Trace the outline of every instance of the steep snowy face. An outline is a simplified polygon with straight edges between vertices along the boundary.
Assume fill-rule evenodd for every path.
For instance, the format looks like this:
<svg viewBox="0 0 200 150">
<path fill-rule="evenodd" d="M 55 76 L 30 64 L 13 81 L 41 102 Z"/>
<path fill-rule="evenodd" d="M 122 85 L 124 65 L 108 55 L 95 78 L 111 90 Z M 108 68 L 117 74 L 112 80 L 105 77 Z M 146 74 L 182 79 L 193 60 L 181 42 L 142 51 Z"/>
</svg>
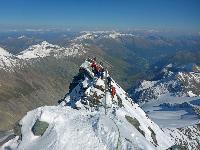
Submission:
<svg viewBox="0 0 200 150">
<path fill-rule="evenodd" d="M 30 46 L 27 50 L 23 51 L 18 55 L 16 56 L 20 59 L 25 59 L 27 60 L 35 58 L 41 58 L 49 56 L 61 57 L 66 56 L 81 55 L 86 52 L 84 50 L 84 45 L 82 44 L 78 44 L 72 43 L 68 46 L 70 47 L 63 47 L 56 45 L 51 44 L 45 41 L 44 41 L 41 43 L 36 45 Z"/>
<path fill-rule="evenodd" d="M 148 101 L 152 99 L 157 99 L 162 96 L 168 94 L 168 95 L 177 96 L 190 96 L 188 97 L 200 96 L 200 72 L 197 65 L 194 65 L 192 70 L 185 68 L 187 67 L 182 68 L 178 68 L 174 69 L 171 63 L 170 65 L 168 65 L 164 68 L 163 69 L 158 80 L 150 81 L 145 81 L 147 80 L 142 81 L 138 87 L 139 88 L 134 89 L 133 94 L 132 96 L 140 102 L 143 102 Z"/>
<path fill-rule="evenodd" d="M 16 63 L 16 59 L 15 61 L 14 56 L 2 48 L 0 46 L 0 69 L 3 69 L 9 71 L 7 70 L 11 70 L 11 67 L 15 65 Z"/>
<path fill-rule="evenodd" d="M 91 70 L 91 61 L 85 61 L 81 66 L 78 75 L 74 77 L 74 79 L 69 88 L 69 92 L 61 102 L 60 100 L 60 105 L 56 106 L 49 106 L 41 107 L 32 111 L 28 112 L 26 116 L 20 121 L 21 131 L 21 139 L 15 138 L 4 144 L 3 149 L 7 147 L 14 149 L 23 149 L 36 150 L 46 149 L 57 150 L 72 149 L 76 150 L 83 149 L 99 150 L 108 149 L 142 149 L 146 150 L 161 149 L 166 149 L 174 144 L 171 139 L 160 129 L 158 125 L 151 121 L 146 115 L 142 109 L 129 98 L 124 90 L 112 79 L 111 83 L 116 89 L 116 94 L 112 97 L 106 82 L 107 77 L 97 78 Z M 48 128 L 40 136 L 36 136 L 33 129 L 38 120 L 42 122 L 46 122 L 48 124 Z"/>
</svg>

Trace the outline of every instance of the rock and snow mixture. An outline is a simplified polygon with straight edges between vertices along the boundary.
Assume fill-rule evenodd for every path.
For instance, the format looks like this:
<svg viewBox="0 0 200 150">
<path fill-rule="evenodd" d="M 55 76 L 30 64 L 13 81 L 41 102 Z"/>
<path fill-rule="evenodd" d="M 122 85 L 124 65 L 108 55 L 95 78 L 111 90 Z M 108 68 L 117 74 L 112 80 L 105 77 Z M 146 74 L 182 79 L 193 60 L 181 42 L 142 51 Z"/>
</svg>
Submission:
<svg viewBox="0 0 200 150">
<path fill-rule="evenodd" d="M 165 132 L 166 133 L 174 139 L 174 142 L 180 145 L 184 145 L 187 149 L 192 150 L 199 150 L 200 148 L 200 143 L 199 145 L 200 137 L 200 131 L 199 133 L 200 128 L 200 124 L 195 125 L 181 128 L 169 128 L 163 129 Z"/>
<path fill-rule="evenodd" d="M 80 36 L 77 37 L 73 40 L 71 40 L 76 42 L 78 41 L 80 42 L 86 40 L 92 40 L 104 38 L 117 40 L 121 37 L 135 37 L 135 35 L 133 34 L 123 33 L 115 31 L 82 31 Z"/>
<path fill-rule="evenodd" d="M 0 47 L 0 69 L 5 69 L 7 71 L 8 70 L 12 70 L 10 68 L 14 66 L 15 66 L 16 61 L 13 55 L 8 52 L 4 49 Z"/>
<path fill-rule="evenodd" d="M 94 40 L 97 38 L 109 38 L 117 40 L 121 37 L 134 37 L 134 35 L 132 34 L 122 33 L 114 31 L 85 31 L 80 33 L 80 36 L 76 37 L 72 40 L 71 41 L 67 47 L 63 47 L 58 45 L 51 44 L 46 41 L 44 41 L 35 45 L 29 46 L 28 48 L 21 52 L 15 55 L 13 55 L 7 52 L 7 51 L 0 47 L 0 69 L 2 69 L 8 71 L 13 71 L 16 66 L 19 67 L 28 62 L 32 62 L 32 60 L 36 60 L 40 58 L 43 58 L 51 56 L 58 58 L 69 56 L 73 57 L 74 56 L 79 56 L 83 55 L 88 52 L 87 51 L 89 44 L 86 42 L 82 42 L 85 40 Z M 22 36 L 18 38 L 20 39 L 25 37 L 23 36 Z"/>
<path fill-rule="evenodd" d="M 112 85 L 116 87 L 116 94 L 113 99 L 109 91 L 105 92 L 105 79 L 96 78 L 90 68 L 90 62 L 86 61 L 81 66 L 81 70 L 79 73 L 78 81 L 74 82 L 71 90 L 60 103 L 58 106 L 46 106 L 38 108 L 27 113 L 27 114 L 19 123 L 21 127 L 21 136 L 17 136 L 2 146 L 1 150 L 11 149 L 12 150 L 83 150 L 107 150 L 120 149 L 155 150 L 153 149 L 161 150 L 165 150 L 174 144 L 173 140 L 162 131 L 160 127 L 148 118 L 143 110 L 127 96 L 126 92 L 112 79 Z M 49 124 L 45 132 L 40 136 L 34 136 L 32 129 L 36 121 L 37 120 L 43 121 Z"/>
<path fill-rule="evenodd" d="M 173 68 L 173 64 L 168 64 L 161 72 L 161 73 L 157 79 L 153 81 L 142 81 L 138 87 L 134 91 L 132 96 L 138 101 L 140 105 L 150 118 L 161 127 L 168 135 L 172 137 L 174 142 L 180 145 L 182 145 L 187 149 L 193 149 L 197 150 L 200 149 L 200 137 L 199 139 L 200 132 L 200 128 L 199 124 L 200 118 L 199 113 L 200 115 L 200 68 L 196 65 L 191 65 L 183 66 L 179 68 Z"/>
<path fill-rule="evenodd" d="M 2 69 L 6 71 L 10 71 L 14 70 L 15 67 L 19 67 L 22 65 L 37 59 L 40 58 L 49 57 L 47 56 L 52 56 L 56 58 L 66 57 L 69 56 L 73 57 L 74 56 L 78 56 L 82 55 L 87 52 L 86 51 L 85 44 L 79 43 L 72 43 L 67 47 L 63 47 L 56 45 L 51 44 L 45 41 L 35 45 L 30 46 L 30 47 L 16 55 L 13 55 L 8 52 L 2 48 L 0 46 L 0 69 Z"/>
<path fill-rule="evenodd" d="M 63 56 L 68 56 L 81 55 L 86 52 L 81 50 L 85 49 L 84 48 L 84 45 L 82 44 L 71 43 L 67 48 L 56 45 L 51 44 L 46 41 L 43 41 L 42 43 L 35 45 L 31 46 L 27 49 L 16 56 L 20 59 L 29 59 L 36 58 L 40 57 L 41 58 L 49 56 L 53 56 L 58 57 Z"/>
<path fill-rule="evenodd" d="M 138 87 L 133 90 L 132 95 L 135 99 L 136 99 L 141 103 L 154 99 L 158 99 L 164 95 L 168 95 L 180 97 L 191 97 L 200 96 L 200 70 L 198 70 L 198 66 L 197 65 L 193 65 L 189 70 L 187 65 L 182 68 L 176 68 L 174 69 L 172 64 L 168 64 L 165 68 L 162 69 L 161 74 L 159 79 L 152 81 L 147 81 L 145 80 L 140 83 Z M 170 71 L 172 70 L 177 70 L 175 71 Z"/>
</svg>

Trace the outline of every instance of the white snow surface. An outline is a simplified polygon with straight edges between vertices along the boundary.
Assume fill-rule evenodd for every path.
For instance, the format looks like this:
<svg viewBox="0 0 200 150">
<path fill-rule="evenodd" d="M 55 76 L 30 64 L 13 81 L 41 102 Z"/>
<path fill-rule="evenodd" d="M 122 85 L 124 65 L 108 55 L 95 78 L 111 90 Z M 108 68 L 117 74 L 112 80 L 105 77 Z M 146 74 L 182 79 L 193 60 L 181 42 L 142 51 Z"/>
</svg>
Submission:
<svg viewBox="0 0 200 150">
<path fill-rule="evenodd" d="M 198 96 L 191 91 L 188 91 L 187 93 L 189 97 L 193 97 Z"/>
<path fill-rule="evenodd" d="M 13 55 L 8 52 L 4 49 L 0 47 L 0 69 L 4 69 L 10 71 L 12 66 L 15 66 L 16 61 Z"/>
<path fill-rule="evenodd" d="M 57 106 L 46 106 L 38 108 L 27 113 L 27 115 L 19 122 L 22 126 L 22 141 L 17 141 L 17 137 L 3 145 L 2 150 L 4 150 L 9 147 L 12 150 L 65 150 L 78 150 L 82 149 L 87 150 L 111 150 L 115 149 L 154 150 L 152 149 L 163 150 L 174 144 L 170 137 L 165 134 L 157 124 L 150 120 L 139 106 L 138 104 L 133 103 L 132 99 L 128 98 L 126 93 L 113 79 L 112 85 L 116 87 L 117 94 L 112 100 L 109 91 L 106 95 L 106 108 L 105 105 L 105 93 L 98 87 L 103 85 L 104 81 L 103 79 L 98 79 L 90 72 L 88 72 L 92 78 L 85 77 L 65 98 L 61 104 Z M 31 130 L 37 119 L 49 123 L 49 127 L 42 136 L 34 136 Z M 91 97 L 95 92 L 99 97 L 100 105 L 93 107 L 80 102 L 84 100 L 84 97 Z M 126 118 L 126 116 L 136 119 L 139 123 L 139 129 L 143 131 L 144 135 L 139 132 L 136 127 L 131 124 Z M 81 67 L 83 67 L 87 70 L 91 70 L 90 63 L 86 61 Z M 117 103 L 118 99 L 122 100 L 123 107 L 118 106 Z M 155 134 L 156 141 L 152 138 L 152 134 Z M 87 90 L 82 91 L 83 86 Z M 80 108 L 78 109 L 74 109 L 75 106 Z M 107 112 L 105 115 L 105 107 Z M 85 96 L 83 96 L 83 92 Z"/>
<path fill-rule="evenodd" d="M 41 58 L 49 56 L 55 56 L 57 57 L 77 55 L 81 55 L 86 52 L 82 49 L 84 49 L 84 45 L 82 44 L 71 43 L 69 46 L 70 47 L 63 47 L 56 45 L 51 44 L 46 41 L 44 41 L 39 44 L 34 45 L 29 47 L 29 48 L 24 51 L 23 51 L 18 55 L 16 56 L 20 59 L 31 59 L 40 57 Z"/>
<path fill-rule="evenodd" d="M 200 120 L 200 119 L 199 115 L 195 113 L 196 112 L 192 109 L 192 105 L 189 103 L 192 102 L 193 100 L 197 100 L 200 99 L 200 97 L 184 97 L 186 98 L 180 97 L 175 97 L 167 95 L 165 95 L 156 100 L 152 100 L 146 103 L 142 106 L 143 110 L 147 113 L 150 118 L 161 127 L 164 128 L 177 128 L 184 127 L 198 123 Z M 158 105 L 163 104 L 165 103 L 170 104 L 173 106 L 168 108 L 163 108 Z M 189 104 L 184 107 L 180 104 L 183 104 L 184 103 L 188 103 Z M 178 103 L 179 104 L 181 105 L 179 107 Z M 174 106 L 175 104 L 176 106 L 176 107 Z"/>
</svg>

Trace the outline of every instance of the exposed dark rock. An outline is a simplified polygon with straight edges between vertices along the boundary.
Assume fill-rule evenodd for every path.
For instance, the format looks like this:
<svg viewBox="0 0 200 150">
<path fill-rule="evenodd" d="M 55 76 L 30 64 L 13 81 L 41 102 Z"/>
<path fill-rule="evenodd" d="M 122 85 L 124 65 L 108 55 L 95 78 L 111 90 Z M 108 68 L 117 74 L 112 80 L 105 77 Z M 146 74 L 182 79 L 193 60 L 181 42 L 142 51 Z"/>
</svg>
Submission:
<svg viewBox="0 0 200 150">
<path fill-rule="evenodd" d="M 42 136 L 45 132 L 49 125 L 48 123 L 43 121 L 37 120 L 36 121 L 33 127 L 32 126 L 32 131 L 34 135 L 38 136 Z"/>
<path fill-rule="evenodd" d="M 129 123 L 133 125 L 143 136 L 145 136 L 145 132 L 142 130 L 141 130 L 139 126 L 140 126 L 140 125 L 139 121 L 135 118 L 134 119 L 131 117 L 126 115 L 125 117 Z"/>
<path fill-rule="evenodd" d="M 154 142 L 153 144 L 156 146 L 158 145 L 155 132 L 149 127 L 148 128 L 151 132 L 151 136 Z"/>
</svg>

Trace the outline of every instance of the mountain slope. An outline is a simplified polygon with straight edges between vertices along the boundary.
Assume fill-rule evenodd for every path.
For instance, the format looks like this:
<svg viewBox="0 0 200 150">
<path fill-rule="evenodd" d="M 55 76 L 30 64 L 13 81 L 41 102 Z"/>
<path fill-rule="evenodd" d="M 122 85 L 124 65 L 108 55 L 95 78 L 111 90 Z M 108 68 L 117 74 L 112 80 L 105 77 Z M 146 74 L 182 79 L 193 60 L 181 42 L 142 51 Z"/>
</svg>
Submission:
<svg viewBox="0 0 200 150">
<path fill-rule="evenodd" d="M 28 112 L 26 116 L 20 121 L 21 131 L 21 141 L 18 136 L 4 145 L 2 149 L 8 148 L 15 149 L 76 149 L 143 149 L 148 150 L 153 149 L 166 149 L 174 144 L 169 137 L 153 122 L 148 118 L 142 109 L 129 98 L 127 96 L 126 92 L 112 79 L 112 84 L 116 89 L 116 95 L 112 99 L 110 92 L 106 90 L 106 95 L 105 92 L 104 79 L 96 78 L 90 68 L 90 62 L 86 61 L 81 65 L 81 69 L 78 75 L 74 79 L 70 87 L 70 93 L 67 94 L 59 106 L 49 106 L 41 107 L 32 111 Z M 48 123 L 48 127 L 42 136 L 35 136 L 33 132 L 33 127 L 36 124 L 37 120 Z"/>
<path fill-rule="evenodd" d="M 195 125 L 181 128 L 168 128 L 164 129 L 165 133 L 166 133 L 170 136 L 171 136 L 175 143 L 180 144 L 178 145 L 182 145 L 186 148 L 190 150 L 196 150 L 200 149 L 200 142 L 199 144 L 200 138 L 200 125 L 198 124 Z"/>
<path fill-rule="evenodd" d="M 190 96 L 188 97 L 200 96 L 200 71 L 198 66 L 196 65 L 189 65 L 177 68 L 175 67 L 171 64 L 169 64 L 161 70 L 161 72 L 151 81 L 147 81 L 145 80 L 140 83 L 132 92 L 133 97 L 139 101 L 140 103 L 151 100 L 152 99 L 157 99 L 161 96 L 167 94 L 174 96 Z"/>
<path fill-rule="evenodd" d="M 180 128 L 184 127 L 191 126 L 198 123 L 200 119 L 199 113 L 200 91 L 200 78 L 199 67 L 193 64 L 189 64 L 184 66 L 179 66 L 179 67 L 169 64 L 161 70 L 161 72 L 155 76 L 153 80 L 149 81 L 144 80 L 133 90 L 132 95 L 139 103 L 152 120 L 156 122 L 160 126 L 166 128 Z"/>
<path fill-rule="evenodd" d="M 114 78 L 119 80 L 121 78 L 125 78 L 125 73 L 127 69 L 128 64 L 124 61 L 119 60 L 108 55 L 100 48 L 96 46 L 88 44 L 84 44 L 77 42 L 71 42 L 65 47 L 60 46 L 51 44 L 44 41 L 44 42 L 31 46 L 20 54 L 14 55 L 9 54 L 9 60 L 13 60 L 13 65 L 5 66 L 2 68 L 0 68 L 0 100 L 1 98 L 0 105 L 0 119 L 1 123 L 0 126 L 0 130 L 6 131 L 7 130 L 11 130 L 16 121 L 18 120 L 28 111 L 43 105 L 51 105 L 55 104 L 57 99 L 61 98 L 65 94 L 65 90 L 67 89 L 71 79 L 75 74 L 78 67 L 85 58 L 97 56 L 103 60 L 107 61 L 110 65 L 112 74 L 116 74 Z M 35 56 L 33 58 L 28 56 Z M 123 85 L 121 81 L 120 84 Z"/>
<path fill-rule="evenodd" d="M 0 69 L 10 70 L 10 67 L 14 66 L 16 61 L 17 60 L 15 60 L 13 55 L 2 48 L 0 46 Z"/>
<path fill-rule="evenodd" d="M 29 59 L 36 58 L 40 57 L 41 58 L 49 56 L 61 57 L 75 55 L 80 55 L 86 52 L 84 50 L 83 52 L 84 46 L 81 44 L 77 44 L 73 43 L 68 47 L 63 47 L 56 45 L 51 44 L 45 41 L 44 41 L 39 44 L 33 45 L 29 47 L 29 48 L 17 55 L 18 58 L 23 59 Z"/>
</svg>

